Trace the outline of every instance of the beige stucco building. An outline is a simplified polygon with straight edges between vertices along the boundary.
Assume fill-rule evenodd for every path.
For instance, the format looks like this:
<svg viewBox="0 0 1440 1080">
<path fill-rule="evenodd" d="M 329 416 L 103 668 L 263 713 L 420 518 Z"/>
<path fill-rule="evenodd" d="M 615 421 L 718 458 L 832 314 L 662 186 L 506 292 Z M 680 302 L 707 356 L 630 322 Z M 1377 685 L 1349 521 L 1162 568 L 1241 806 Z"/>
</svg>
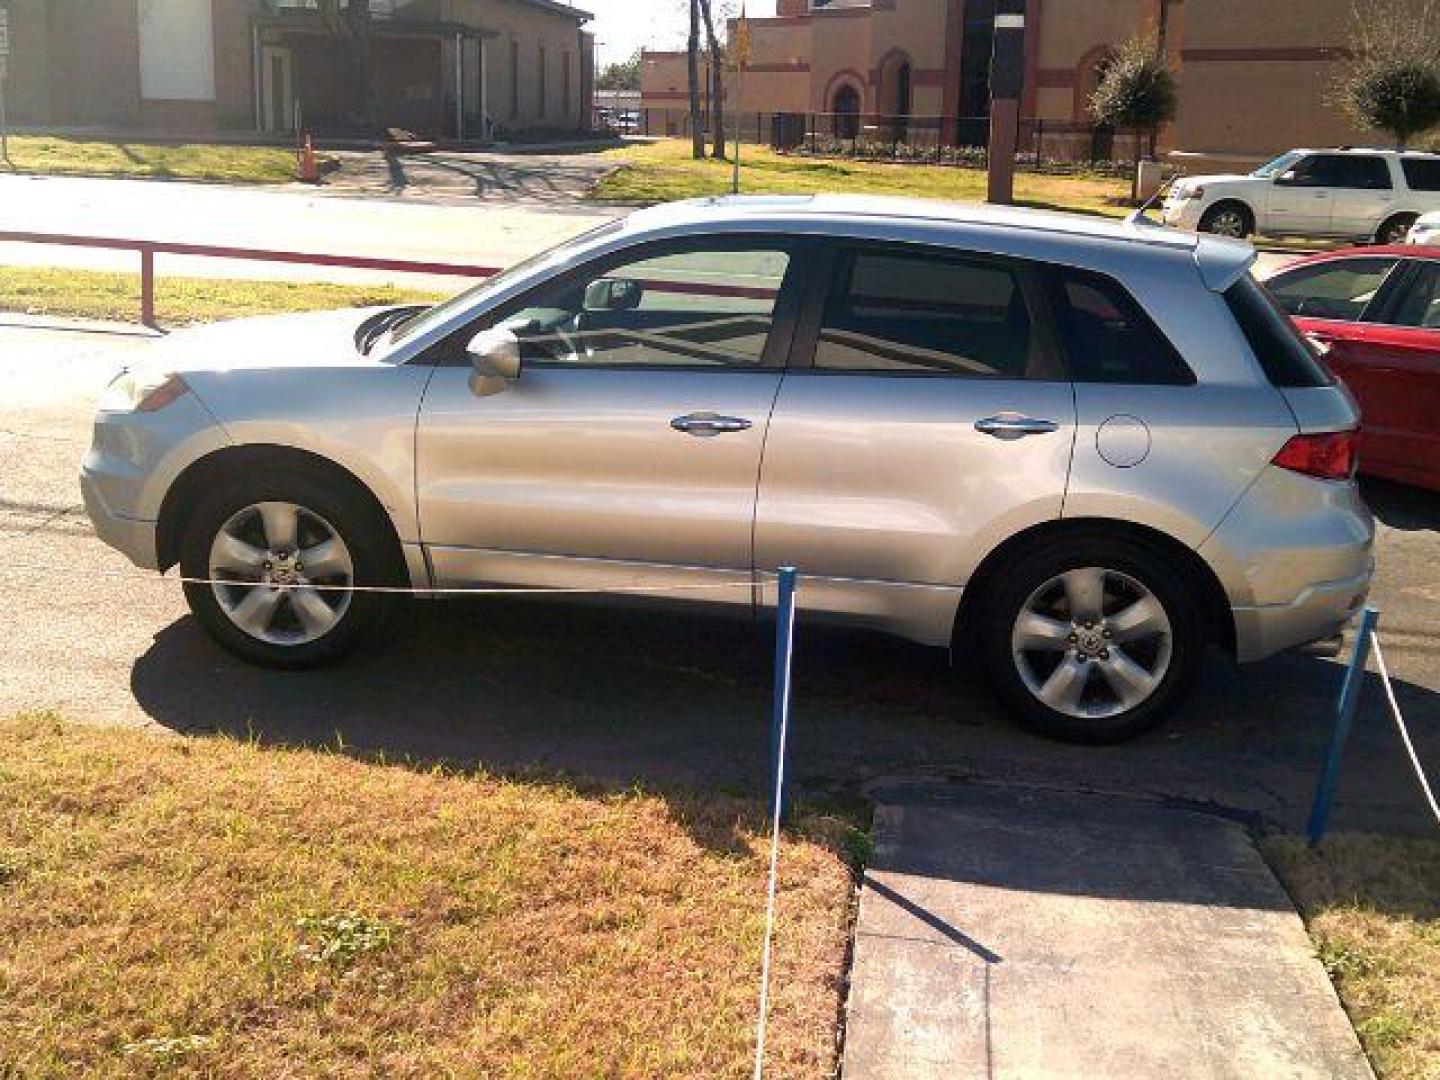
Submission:
<svg viewBox="0 0 1440 1080">
<path fill-rule="evenodd" d="M 1212 161 L 1256 160 L 1290 147 L 1376 140 L 1377 133 L 1356 130 L 1329 100 L 1339 66 L 1347 59 L 1352 0 L 1027 0 L 1025 70 L 1019 145 L 1056 157 L 1109 156 L 1115 135 L 1094 129 L 1087 114 L 1088 100 L 1114 47 L 1136 33 L 1160 33 L 1182 89 L 1179 116 L 1162 138 L 1163 149 Z M 995 0 L 779 0 L 777 17 L 751 19 L 751 60 L 738 87 L 731 76 L 728 103 L 764 134 L 774 114 L 806 115 L 805 133 L 962 145 L 984 143 L 988 127 L 990 54 L 993 43 Z M 652 131 L 674 131 L 685 127 L 687 80 L 684 53 L 649 51 L 642 58 L 642 104 Z"/>
<path fill-rule="evenodd" d="M 327 29 L 314 0 L 0 0 L 10 8 L 12 54 L 7 92 L 13 122 L 40 127 L 142 128 L 181 136 L 224 130 L 345 132 L 361 129 L 361 94 L 344 43 Z M 424 135 L 478 141 L 495 135 L 587 130 L 592 114 L 594 61 L 588 13 L 554 0 L 369 0 L 373 21 L 373 77 L 379 126 L 404 128 Z"/>
</svg>

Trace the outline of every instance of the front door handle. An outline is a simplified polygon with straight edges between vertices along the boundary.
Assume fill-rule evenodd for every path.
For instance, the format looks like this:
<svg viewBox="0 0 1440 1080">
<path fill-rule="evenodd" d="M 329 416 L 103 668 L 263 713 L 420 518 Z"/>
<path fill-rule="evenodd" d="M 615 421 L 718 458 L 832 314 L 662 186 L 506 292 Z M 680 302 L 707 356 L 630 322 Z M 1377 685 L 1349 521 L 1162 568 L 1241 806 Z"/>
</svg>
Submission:
<svg viewBox="0 0 1440 1080">
<path fill-rule="evenodd" d="M 670 427 L 675 430 L 699 437 L 711 437 L 724 433 L 745 431 L 752 427 L 752 422 L 744 418 L 720 415 L 712 412 L 698 412 L 674 418 L 670 422 Z"/>
<path fill-rule="evenodd" d="M 976 431 L 1006 441 L 1018 440 L 1027 436 L 1053 433 L 1059 429 L 1059 424 L 1053 421 L 1026 416 L 1016 413 L 1007 412 L 976 421 L 974 427 Z"/>
</svg>

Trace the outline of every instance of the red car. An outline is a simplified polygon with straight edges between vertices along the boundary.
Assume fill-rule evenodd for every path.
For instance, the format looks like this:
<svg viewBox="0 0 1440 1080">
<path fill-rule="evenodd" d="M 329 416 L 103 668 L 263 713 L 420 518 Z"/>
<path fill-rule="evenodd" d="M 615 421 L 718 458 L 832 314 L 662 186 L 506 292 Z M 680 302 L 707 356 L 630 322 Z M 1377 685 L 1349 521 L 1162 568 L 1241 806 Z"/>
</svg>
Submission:
<svg viewBox="0 0 1440 1080">
<path fill-rule="evenodd" d="M 1265 282 L 1273 295 L 1307 335 L 1319 345 L 1330 368 L 1350 389 L 1361 406 L 1360 471 L 1440 491 L 1440 247 L 1411 246 L 1357 247 L 1313 256 L 1289 265 Z"/>
</svg>

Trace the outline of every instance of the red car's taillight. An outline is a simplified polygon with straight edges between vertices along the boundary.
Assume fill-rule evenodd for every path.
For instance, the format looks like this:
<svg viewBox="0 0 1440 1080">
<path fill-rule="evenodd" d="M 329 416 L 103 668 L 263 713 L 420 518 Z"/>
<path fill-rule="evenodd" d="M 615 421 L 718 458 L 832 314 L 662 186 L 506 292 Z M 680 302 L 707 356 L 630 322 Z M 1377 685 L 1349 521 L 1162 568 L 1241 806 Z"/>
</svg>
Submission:
<svg viewBox="0 0 1440 1080">
<path fill-rule="evenodd" d="M 1357 431 L 1351 430 L 1342 432 L 1298 435 L 1291 438 L 1273 458 L 1273 464 L 1303 474 L 1329 480 L 1346 480 L 1354 475 L 1357 463 Z"/>
</svg>

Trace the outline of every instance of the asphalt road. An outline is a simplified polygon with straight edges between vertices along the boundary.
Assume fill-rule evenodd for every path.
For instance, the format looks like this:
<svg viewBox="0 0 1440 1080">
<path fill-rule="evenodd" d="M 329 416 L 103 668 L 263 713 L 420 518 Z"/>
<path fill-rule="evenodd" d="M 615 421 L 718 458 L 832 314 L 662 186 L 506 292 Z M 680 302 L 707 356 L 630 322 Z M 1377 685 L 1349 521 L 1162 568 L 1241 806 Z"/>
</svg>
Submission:
<svg viewBox="0 0 1440 1080">
<path fill-rule="evenodd" d="M 404 604 L 383 641 L 341 668 L 284 675 L 247 667 L 213 646 L 187 614 L 177 585 L 136 571 L 93 538 L 80 506 L 73 474 L 85 445 L 93 393 L 145 338 L 39 330 L 0 323 L 0 652 L 0 713 L 51 707 L 74 719 L 191 732 L 221 731 L 283 743 L 340 743 L 358 749 L 483 763 L 496 770 L 540 768 L 652 784 L 685 781 L 753 791 L 762 769 L 770 699 L 770 633 L 745 621 L 494 599 Z M 1334 662 L 1287 656 L 1240 670 L 1216 656 L 1191 704 L 1166 728 L 1127 746 L 1096 750 L 1050 744 L 1011 727 L 972 672 L 949 669 L 944 654 L 866 633 L 802 626 L 798 634 L 792 767 L 802 793 L 849 798 L 864 784 L 883 780 L 957 777 L 989 783 L 1145 796 L 1207 805 L 1265 825 L 1294 829 L 1302 826 L 1329 729 L 1340 667 Z M 1433 772 L 1440 773 L 1440 499 L 1378 484 L 1366 488 L 1381 519 L 1377 600 L 1384 610 L 1381 626 L 1400 700 Z M 1345 771 L 1334 827 L 1422 832 L 1432 828 L 1373 679 Z"/>
</svg>

